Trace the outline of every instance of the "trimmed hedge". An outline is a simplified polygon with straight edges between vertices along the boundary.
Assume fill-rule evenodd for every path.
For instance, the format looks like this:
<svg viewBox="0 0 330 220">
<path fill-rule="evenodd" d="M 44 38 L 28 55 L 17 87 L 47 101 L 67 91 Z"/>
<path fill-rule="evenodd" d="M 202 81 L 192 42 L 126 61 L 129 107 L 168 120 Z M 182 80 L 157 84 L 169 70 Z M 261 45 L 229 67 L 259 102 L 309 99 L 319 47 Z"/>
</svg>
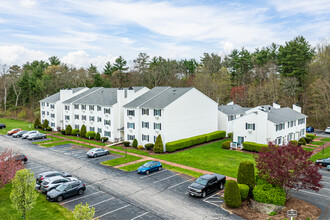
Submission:
<svg viewBox="0 0 330 220">
<path fill-rule="evenodd" d="M 254 188 L 253 193 L 254 199 L 259 202 L 271 204 L 284 206 L 284 205 L 286 201 L 286 194 L 284 189 L 280 187 L 271 185 L 272 184 L 264 184 L 262 185 L 258 185 Z"/>
<path fill-rule="evenodd" d="M 91 138 L 89 139 L 94 139 L 96 134 L 94 131 L 90 131 L 86 133 L 86 138 L 88 139 Z"/>
<path fill-rule="evenodd" d="M 311 138 L 313 140 L 314 140 L 316 136 L 313 134 L 306 134 L 306 137 Z"/>
<path fill-rule="evenodd" d="M 252 195 L 252 192 L 255 186 L 255 176 L 254 165 L 252 162 L 248 161 L 242 161 L 239 166 L 237 177 L 237 181 L 239 184 L 243 184 L 248 185 L 250 191 L 250 195 Z"/>
<path fill-rule="evenodd" d="M 305 138 L 303 138 L 303 137 L 299 139 L 298 144 L 299 146 L 304 145 L 306 145 L 307 144 Z"/>
<path fill-rule="evenodd" d="M 227 180 L 226 183 L 224 195 L 225 204 L 229 207 L 236 208 L 240 207 L 242 204 L 242 202 L 239 188 L 237 182 L 233 180 Z"/>
<path fill-rule="evenodd" d="M 36 118 L 34 122 L 34 128 L 41 128 L 41 123 L 39 119 L 40 118 Z"/>
<path fill-rule="evenodd" d="M 145 149 L 149 150 L 153 149 L 154 145 L 153 143 L 149 143 L 145 144 L 144 148 L 145 146 Z"/>
<path fill-rule="evenodd" d="M 130 143 L 129 141 L 124 141 L 123 143 L 125 147 L 129 147 Z"/>
<path fill-rule="evenodd" d="M 224 149 L 230 149 L 230 145 L 231 141 L 226 141 L 224 142 L 223 142 L 221 147 Z"/>
<path fill-rule="evenodd" d="M 97 132 L 95 138 L 95 140 L 100 140 L 101 138 L 100 134 L 101 133 Z"/>
<path fill-rule="evenodd" d="M 138 147 L 138 143 L 137 139 L 134 139 L 132 145 L 135 149 L 136 148 Z"/>
<path fill-rule="evenodd" d="M 140 149 L 144 149 L 145 148 L 141 145 L 140 145 L 136 148 Z"/>
<path fill-rule="evenodd" d="M 46 129 L 46 131 L 52 131 L 52 129 L 49 125 Z"/>
<path fill-rule="evenodd" d="M 243 142 L 243 150 L 255 152 L 259 152 L 263 149 L 268 147 L 268 145 L 255 143 L 253 142 Z"/>
<path fill-rule="evenodd" d="M 103 137 L 102 136 L 101 141 L 105 142 L 108 141 L 108 137 Z"/>
<path fill-rule="evenodd" d="M 84 126 L 83 124 L 80 130 L 80 134 L 79 132 L 80 137 L 86 137 L 86 132 L 87 132 L 85 124 Z"/>
<path fill-rule="evenodd" d="M 42 125 L 42 129 L 44 130 L 48 129 L 46 128 L 49 127 L 49 121 L 46 119 L 45 119 Z"/>
<path fill-rule="evenodd" d="M 226 132 L 224 131 L 217 131 L 210 133 L 196 136 L 189 138 L 181 139 L 179 140 L 166 143 L 166 151 L 169 152 L 173 152 L 182 149 L 190 147 L 196 145 L 208 142 L 219 139 L 225 138 L 226 134 Z"/>
<path fill-rule="evenodd" d="M 159 134 L 156 140 L 153 150 L 155 153 L 163 153 L 164 151 L 163 147 L 164 147 L 162 140 L 161 135 Z"/>
<path fill-rule="evenodd" d="M 245 184 L 238 184 L 238 188 L 239 188 L 242 201 L 246 199 L 248 197 L 249 191 L 249 186 Z"/>
<path fill-rule="evenodd" d="M 311 142 L 313 139 L 309 137 L 305 137 L 305 140 L 307 144 Z"/>
<path fill-rule="evenodd" d="M 78 133 L 79 135 L 79 129 L 73 129 L 71 134 L 75 136 L 77 136 Z"/>
<path fill-rule="evenodd" d="M 65 134 L 67 135 L 71 135 L 72 131 L 72 129 L 71 125 L 68 125 L 65 130 Z"/>
<path fill-rule="evenodd" d="M 290 143 L 294 146 L 298 146 L 298 141 L 296 140 L 291 140 Z"/>
<path fill-rule="evenodd" d="M 61 134 L 65 135 L 65 130 L 60 130 Z"/>
<path fill-rule="evenodd" d="M 233 132 L 231 132 L 226 135 L 230 138 L 233 138 Z"/>
</svg>

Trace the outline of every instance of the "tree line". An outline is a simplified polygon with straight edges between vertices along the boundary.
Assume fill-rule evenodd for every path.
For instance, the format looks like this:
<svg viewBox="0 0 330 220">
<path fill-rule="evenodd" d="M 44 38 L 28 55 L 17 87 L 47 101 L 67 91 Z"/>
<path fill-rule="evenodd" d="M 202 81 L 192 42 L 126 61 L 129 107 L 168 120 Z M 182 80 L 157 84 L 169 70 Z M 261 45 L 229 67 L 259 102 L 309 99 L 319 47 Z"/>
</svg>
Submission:
<svg viewBox="0 0 330 220">
<path fill-rule="evenodd" d="M 244 48 L 231 50 L 230 54 L 223 56 L 213 53 L 204 53 L 199 60 L 193 59 L 167 59 L 160 56 L 151 57 L 145 53 L 141 53 L 133 61 L 133 65 L 129 68 L 125 59 L 120 55 L 113 63 L 107 62 L 101 72 L 92 64 L 87 68 L 75 68 L 61 62 L 57 56 L 50 57 L 47 61 L 38 61 L 28 62 L 21 66 L 17 65 L 9 66 L 2 63 L 0 71 L 0 106 L 1 114 L 6 116 L 13 115 L 26 119 L 38 117 L 39 111 L 39 100 L 55 93 L 64 88 L 85 87 L 116 87 L 145 86 L 151 88 L 158 86 L 187 87 L 195 87 L 220 104 L 225 104 L 230 101 L 246 107 L 250 107 L 275 102 L 283 106 L 291 106 L 297 104 L 301 106 L 305 114 L 309 116 L 308 123 L 318 128 L 323 128 L 330 125 L 330 48 L 329 43 L 323 42 L 314 48 L 303 36 L 299 36 L 283 45 L 272 44 L 261 48 L 257 48 L 252 52 Z"/>
</svg>

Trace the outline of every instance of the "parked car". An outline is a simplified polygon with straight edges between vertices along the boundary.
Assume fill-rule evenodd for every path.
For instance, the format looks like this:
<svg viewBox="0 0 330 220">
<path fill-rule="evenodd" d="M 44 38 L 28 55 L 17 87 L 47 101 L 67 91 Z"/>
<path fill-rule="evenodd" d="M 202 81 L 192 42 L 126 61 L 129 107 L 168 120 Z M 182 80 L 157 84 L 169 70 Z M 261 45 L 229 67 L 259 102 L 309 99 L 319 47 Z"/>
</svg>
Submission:
<svg viewBox="0 0 330 220">
<path fill-rule="evenodd" d="M 30 140 L 43 139 L 47 137 L 45 134 L 41 133 L 32 133 L 34 134 L 30 134 L 27 139 Z"/>
<path fill-rule="evenodd" d="M 306 132 L 314 132 L 314 128 L 310 126 L 306 128 Z"/>
<path fill-rule="evenodd" d="M 325 129 L 325 133 L 330 133 L 330 127 L 328 127 Z"/>
<path fill-rule="evenodd" d="M 78 181 L 78 179 L 73 177 L 66 177 L 58 176 L 55 176 L 44 179 L 44 180 L 41 185 L 40 188 L 44 194 L 45 193 L 46 193 L 60 185 L 67 182 Z"/>
<path fill-rule="evenodd" d="M 191 196 L 195 196 L 204 197 L 208 194 L 218 189 L 222 190 L 225 184 L 226 180 L 226 176 L 214 173 L 215 174 L 206 174 L 202 176 L 199 177 L 195 182 L 188 186 L 188 192 Z"/>
<path fill-rule="evenodd" d="M 330 165 L 330 156 L 329 158 L 321 159 L 316 160 L 315 163 L 316 164 L 321 165 L 325 167 L 328 167 L 326 166 Z"/>
<path fill-rule="evenodd" d="M 33 131 L 28 131 L 28 132 L 22 135 L 22 139 L 25 139 L 29 137 L 29 135 L 37 133 L 39 133 L 39 131 L 35 130 L 31 130 Z"/>
<path fill-rule="evenodd" d="M 158 161 L 151 161 L 147 162 L 143 165 L 138 168 L 137 171 L 138 174 L 148 174 L 153 171 L 160 170 L 162 170 L 162 164 Z"/>
<path fill-rule="evenodd" d="M 54 189 L 47 192 L 47 200 L 52 201 L 56 201 L 60 202 L 64 199 L 75 195 L 82 195 L 86 189 L 86 188 L 85 184 L 81 181 L 77 180 L 79 181 L 76 181 L 64 183 L 60 185 Z"/>
<path fill-rule="evenodd" d="M 109 150 L 100 148 L 94 148 L 90 150 L 87 153 L 87 157 L 94 157 L 94 158 L 98 156 L 104 155 L 108 155 L 109 154 Z"/>
<path fill-rule="evenodd" d="M 13 138 L 21 137 L 23 137 L 21 136 L 29 131 L 23 130 L 21 131 L 20 131 L 12 135 Z"/>
<path fill-rule="evenodd" d="M 328 165 L 327 168 L 328 171 L 330 171 L 330 165 Z"/>
<path fill-rule="evenodd" d="M 73 176 L 69 173 L 65 172 L 61 171 L 63 172 L 55 171 L 48 171 L 46 172 L 41 173 L 37 176 L 36 180 L 36 184 L 38 185 L 42 185 L 40 184 L 42 183 L 44 179 L 56 176 L 68 177 L 72 177 Z"/>
<path fill-rule="evenodd" d="M 7 135 L 12 135 L 20 131 L 22 131 L 22 129 L 20 128 L 16 128 L 14 129 L 13 129 L 7 132 Z"/>
<path fill-rule="evenodd" d="M 10 160 L 20 161 L 22 164 L 27 162 L 28 160 L 26 156 L 26 155 L 20 153 L 16 154 L 16 153 L 11 156 L 12 157 L 7 157 L 4 159 L 5 161 Z"/>
<path fill-rule="evenodd" d="M 0 129 L 2 129 L 6 128 L 6 125 L 2 123 L 0 123 Z"/>
</svg>

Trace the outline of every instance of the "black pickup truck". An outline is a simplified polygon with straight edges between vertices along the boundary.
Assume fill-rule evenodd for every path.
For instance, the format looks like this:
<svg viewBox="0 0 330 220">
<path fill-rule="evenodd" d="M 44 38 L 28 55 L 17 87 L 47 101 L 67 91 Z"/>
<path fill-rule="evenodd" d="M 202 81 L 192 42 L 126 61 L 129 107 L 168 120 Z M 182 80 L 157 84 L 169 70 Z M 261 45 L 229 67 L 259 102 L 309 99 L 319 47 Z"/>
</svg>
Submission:
<svg viewBox="0 0 330 220">
<path fill-rule="evenodd" d="M 226 176 L 220 175 L 221 174 L 217 174 L 213 173 L 215 174 L 206 174 L 202 176 L 201 176 L 193 183 L 189 186 L 188 187 L 188 192 L 191 196 L 195 196 L 204 197 L 211 192 L 212 192 L 219 189 L 222 190 L 225 184 L 226 180 Z"/>
</svg>

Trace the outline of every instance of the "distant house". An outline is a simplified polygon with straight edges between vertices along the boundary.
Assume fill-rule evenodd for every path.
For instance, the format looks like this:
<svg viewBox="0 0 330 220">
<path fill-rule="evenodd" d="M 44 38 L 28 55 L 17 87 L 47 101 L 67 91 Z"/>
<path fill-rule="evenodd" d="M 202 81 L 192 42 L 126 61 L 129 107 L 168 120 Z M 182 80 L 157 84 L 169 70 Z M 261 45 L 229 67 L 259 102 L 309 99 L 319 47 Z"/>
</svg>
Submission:
<svg viewBox="0 0 330 220">
<path fill-rule="evenodd" d="M 245 108 L 233 103 L 234 102 L 231 102 L 226 105 L 224 105 L 218 106 L 218 129 L 226 131 L 227 134 L 233 132 L 233 120 L 234 120 L 244 115 L 246 111 L 250 109 L 251 108 Z"/>
<path fill-rule="evenodd" d="M 163 143 L 181 139 L 212 132 L 218 130 L 218 122 L 217 103 L 205 95 L 195 88 L 183 88 L 161 87 L 156 87 L 123 106 L 125 110 L 124 122 L 125 126 L 124 131 L 125 135 L 125 140 L 132 141 L 137 138 L 139 144 L 154 143 L 158 135 L 161 134 Z"/>
<path fill-rule="evenodd" d="M 266 144 L 269 142 L 274 142 L 278 145 L 282 145 L 287 143 L 291 140 L 298 140 L 300 138 L 305 136 L 306 124 L 306 120 L 307 116 L 301 113 L 301 107 L 294 105 L 292 109 L 287 107 L 281 109 L 280 105 L 273 103 L 273 106 L 268 105 L 260 106 L 250 109 L 244 112 L 242 116 L 233 120 L 233 141 L 241 144 L 245 141 L 254 142 L 262 144 Z"/>
</svg>

